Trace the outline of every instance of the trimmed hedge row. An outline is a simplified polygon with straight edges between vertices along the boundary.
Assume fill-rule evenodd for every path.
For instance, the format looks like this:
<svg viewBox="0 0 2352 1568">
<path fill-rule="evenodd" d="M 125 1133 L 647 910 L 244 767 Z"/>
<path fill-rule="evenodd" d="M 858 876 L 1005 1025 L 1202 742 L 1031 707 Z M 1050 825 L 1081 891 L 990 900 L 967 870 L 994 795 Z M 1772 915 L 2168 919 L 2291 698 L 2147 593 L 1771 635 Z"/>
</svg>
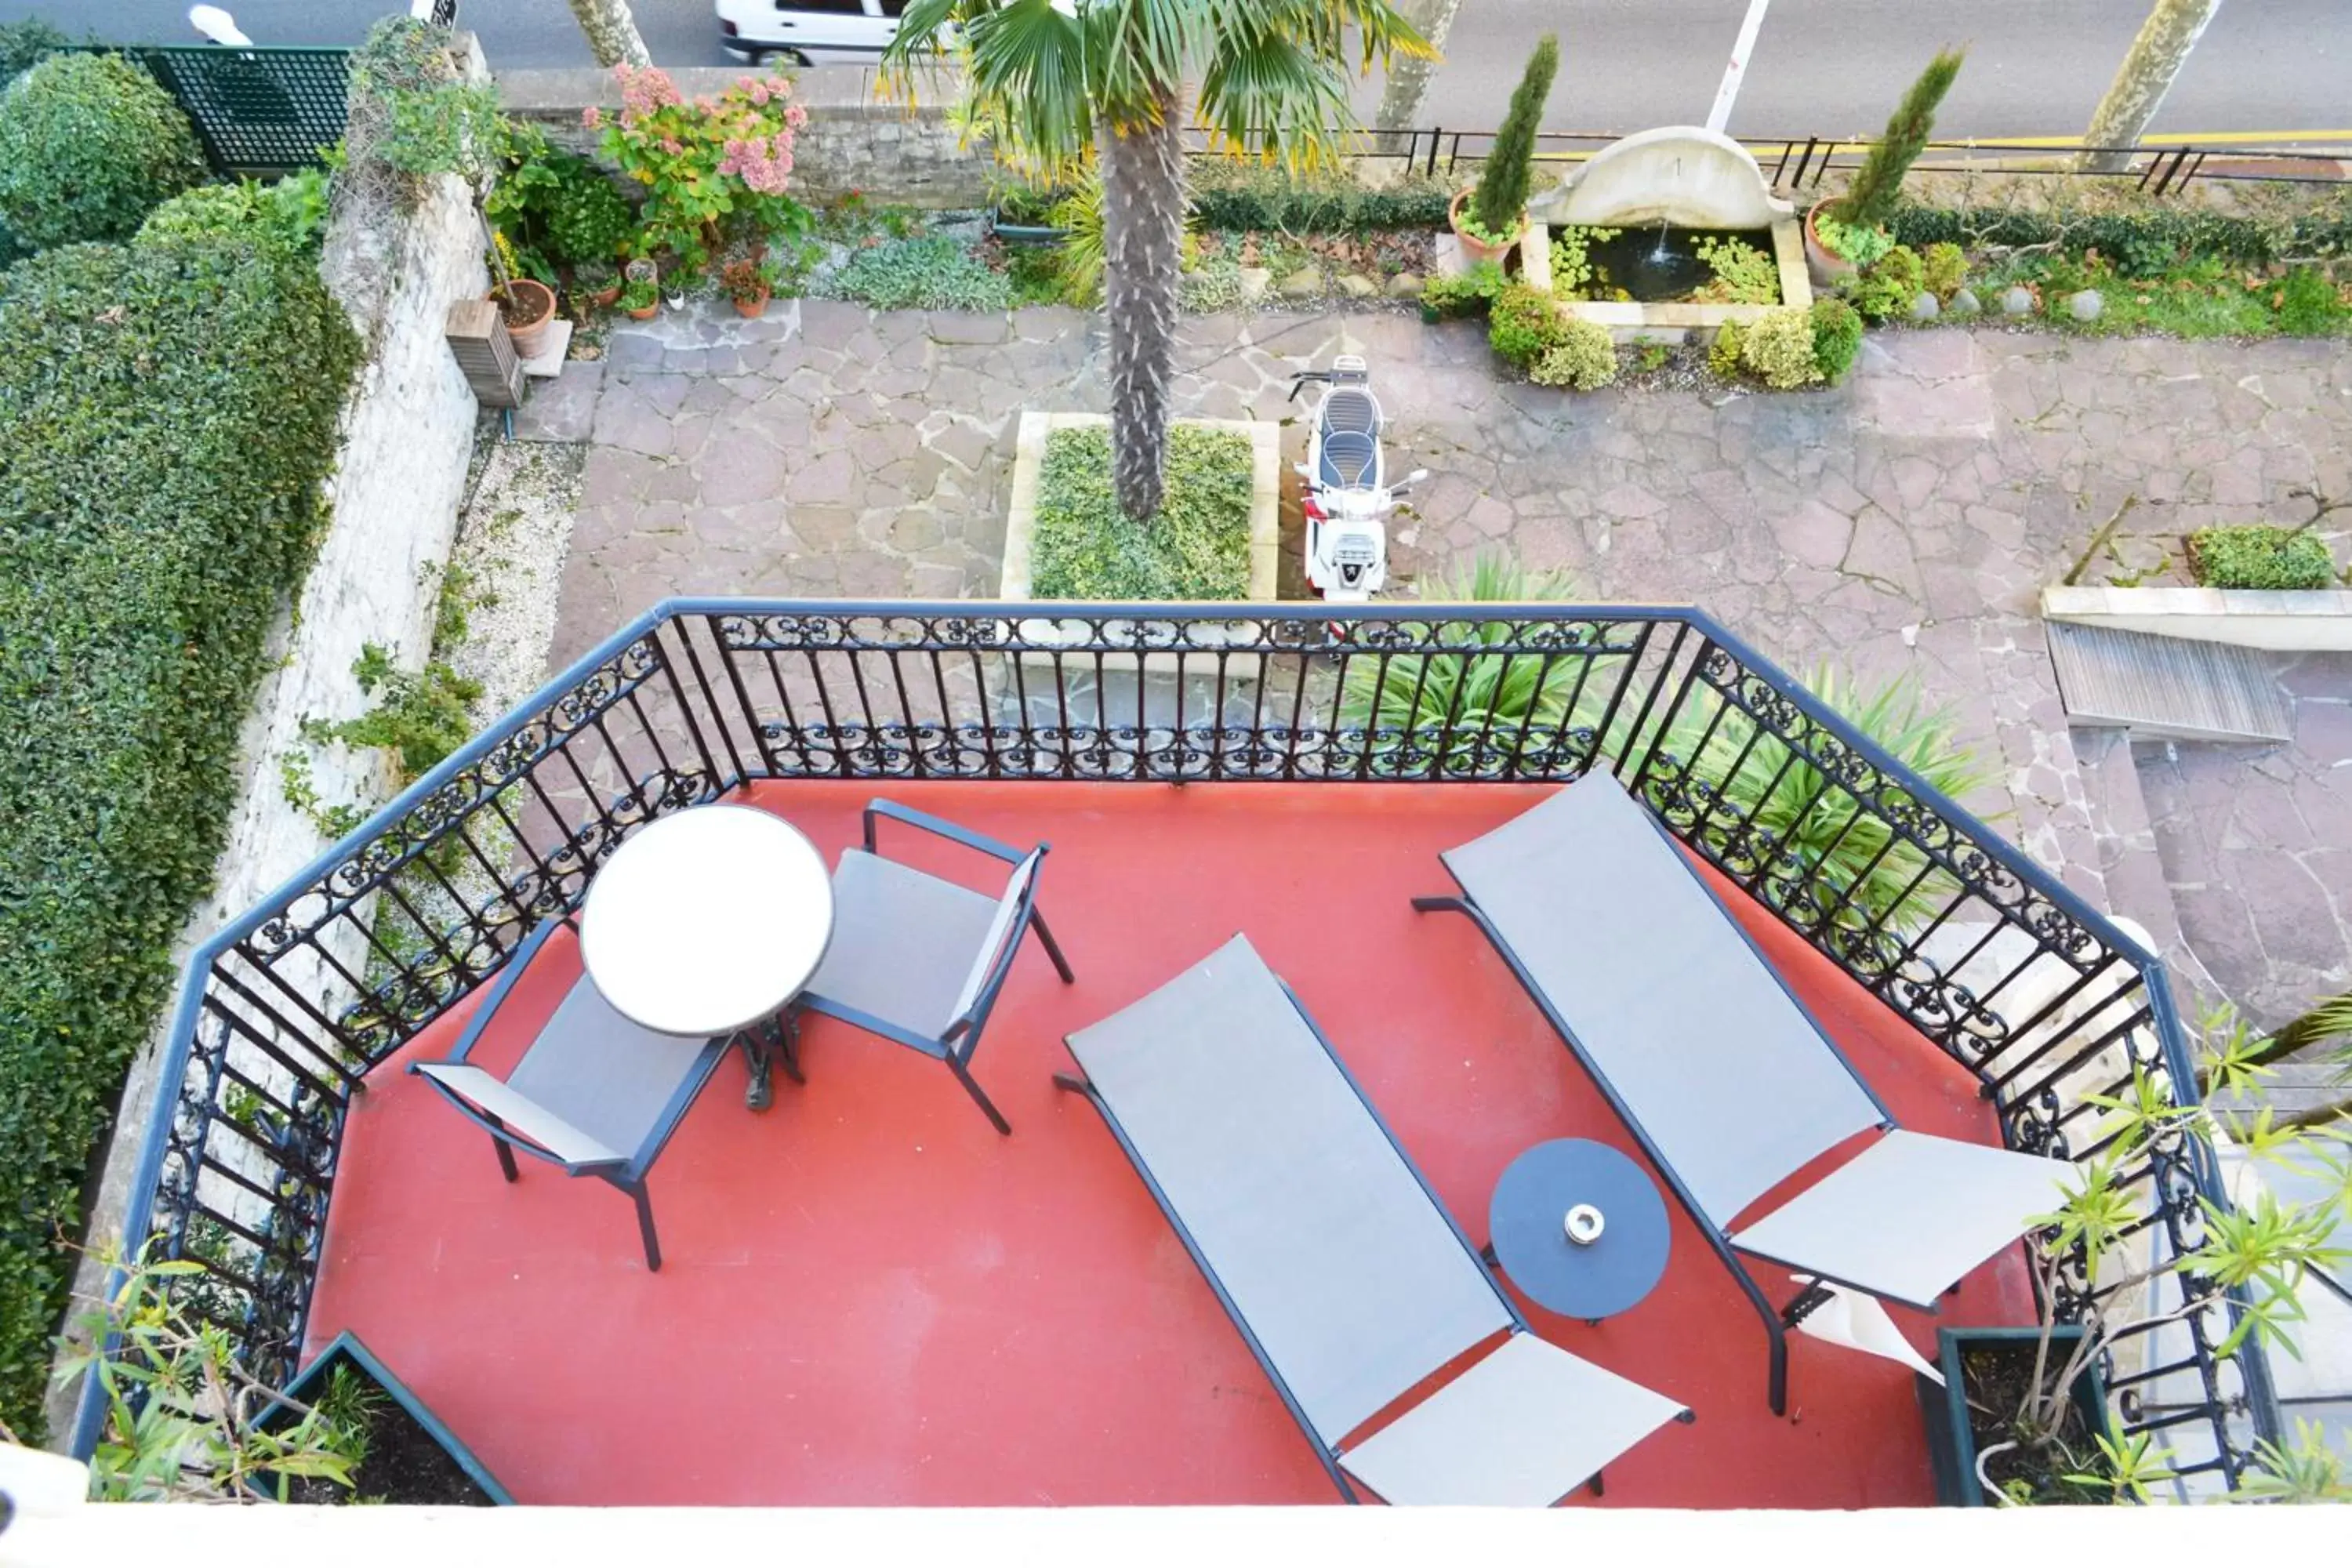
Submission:
<svg viewBox="0 0 2352 1568">
<path fill-rule="evenodd" d="M 1974 247 L 2017 247 L 2056 244 L 2074 253 L 2094 247 L 2127 275 L 2152 275 L 2193 256 L 2214 256 L 2236 262 L 2261 265 L 2280 259 L 2352 255 L 2352 216 L 2307 216 L 2286 221 L 2267 221 L 2189 209 L 2136 213 L 2057 215 L 1995 208 L 1948 209 L 1910 206 L 1897 210 L 1889 226 L 1895 241 L 1919 251 L 1938 241 Z"/>
<path fill-rule="evenodd" d="M 170 947 L 210 881 L 236 788 L 238 726 L 263 668 L 266 628 L 314 549 L 343 392 L 362 349 L 310 268 L 243 238 L 212 236 L 58 247 L 0 273 L 0 1408 L 21 1436 L 37 1438 L 50 1339 L 65 1304 L 80 1186 L 127 1068 L 171 992 Z"/>
<path fill-rule="evenodd" d="M 1368 229 L 1445 227 L 1451 190 L 1442 184 L 1415 178 L 1375 191 L 1345 179 L 1292 180 L 1276 171 L 1255 170 L 1234 173 L 1219 170 L 1196 174 L 1191 195 L 1195 221 L 1203 228 L 1221 230 L 1279 229 L 1293 232 L 1346 232 Z"/>
</svg>

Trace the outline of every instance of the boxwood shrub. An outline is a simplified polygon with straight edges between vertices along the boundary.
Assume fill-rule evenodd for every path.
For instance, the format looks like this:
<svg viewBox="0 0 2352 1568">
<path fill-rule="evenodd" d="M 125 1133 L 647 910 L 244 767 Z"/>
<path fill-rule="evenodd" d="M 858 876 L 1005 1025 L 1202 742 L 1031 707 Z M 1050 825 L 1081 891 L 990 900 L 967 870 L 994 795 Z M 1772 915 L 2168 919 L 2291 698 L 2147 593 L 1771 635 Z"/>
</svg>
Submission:
<svg viewBox="0 0 2352 1568">
<path fill-rule="evenodd" d="M 1191 194 L 1194 219 L 1203 228 L 1227 230 L 1280 230 L 1292 233 L 1444 227 L 1452 188 L 1436 181 L 1412 175 L 1378 190 L 1339 177 L 1292 177 L 1278 169 L 1244 165 L 1213 165 L 1195 174 Z"/>
<path fill-rule="evenodd" d="M 2336 584 L 2335 564 L 2326 542 L 2311 531 L 2265 525 L 2210 528 L 2193 532 L 2188 541 L 2191 565 L 2200 584 L 2220 589 L 2288 590 L 2326 589 Z"/>
<path fill-rule="evenodd" d="M 127 1066 L 170 994 L 172 943 L 210 881 L 236 790 L 239 723 L 265 663 L 265 630 L 314 548 L 341 403 L 361 347 L 313 271 L 247 239 L 202 236 L 54 248 L 0 273 L 0 1417 L 27 1439 L 38 1436 L 49 1340 L 64 1305 L 81 1185 Z"/>
<path fill-rule="evenodd" d="M 2193 209 L 2095 214 L 2065 214 L 1992 208 L 1953 209 L 1911 206 L 1897 210 L 1889 226 L 1895 239 L 1917 250 L 1938 242 L 2007 248 L 2054 245 L 2076 253 L 2094 247 L 2128 276 L 2151 276 L 2191 258 L 2210 257 L 2245 264 L 2265 264 L 2286 256 L 2307 258 L 2352 254 L 2352 213 L 2309 215 L 2284 221 L 2271 221 Z"/>
<path fill-rule="evenodd" d="M 192 126 L 170 95 L 137 64 L 110 53 L 69 53 L 47 56 L 0 91 L 0 217 L 25 246 L 36 248 L 81 240 L 126 240 L 157 204 L 205 180 L 207 169 Z"/>
</svg>

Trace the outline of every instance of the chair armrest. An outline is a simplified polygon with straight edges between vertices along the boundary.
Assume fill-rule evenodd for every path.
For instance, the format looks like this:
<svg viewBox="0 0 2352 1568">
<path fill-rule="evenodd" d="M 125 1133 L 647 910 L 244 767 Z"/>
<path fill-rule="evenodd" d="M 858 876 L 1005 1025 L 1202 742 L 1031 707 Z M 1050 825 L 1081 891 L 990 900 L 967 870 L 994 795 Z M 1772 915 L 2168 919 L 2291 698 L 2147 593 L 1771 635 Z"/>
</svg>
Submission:
<svg viewBox="0 0 2352 1568">
<path fill-rule="evenodd" d="M 569 914 L 559 918 L 543 920 L 509 956 L 487 994 L 472 1015 L 446 1062 L 464 1063 L 531 961 L 560 924 L 575 924 Z"/>
<path fill-rule="evenodd" d="M 1028 852 L 961 827 L 942 818 L 878 797 L 869 801 L 863 814 L 864 847 L 869 854 L 877 851 L 877 817 L 887 817 L 948 839 L 1004 861 L 1017 864 Z"/>
<path fill-rule="evenodd" d="M 425 1078 L 454 1108 L 486 1132 L 511 1147 L 576 1173 L 625 1168 L 628 1158 L 608 1149 L 481 1069 L 459 1064 L 411 1063 L 410 1073 Z"/>
</svg>

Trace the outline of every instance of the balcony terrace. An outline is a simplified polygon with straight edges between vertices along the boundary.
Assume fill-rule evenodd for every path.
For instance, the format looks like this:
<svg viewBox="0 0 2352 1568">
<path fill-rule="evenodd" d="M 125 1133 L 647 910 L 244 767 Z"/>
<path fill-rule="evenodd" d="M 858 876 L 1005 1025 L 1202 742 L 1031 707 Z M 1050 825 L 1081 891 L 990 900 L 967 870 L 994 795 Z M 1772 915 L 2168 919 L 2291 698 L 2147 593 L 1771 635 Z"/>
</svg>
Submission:
<svg viewBox="0 0 2352 1568">
<path fill-rule="evenodd" d="M 210 1265 L 207 1308 L 271 1378 L 353 1331 L 526 1502 L 802 1505 L 1314 1503 L 1334 1496 L 1316 1456 L 1100 1120 L 1051 1080 L 1071 1066 L 1061 1038 L 1134 1001 L 1241 931 L 1291 985 L 1449 1212 L 1478 1239 L 1496 1178 L 1520 1150 L 1563 1136 L 1638 1147 L 1487 942 L 1465 921 L 1415 914 L 1412 895 L 1446 890 L 1437 853 L 1499 826 L 1590 769 L 1612 771 L 1655 815 L 1904 1128 L 1987 1144 L 2080 1154 L 2092 1134 L 2083 1095 L 2129 1072 L 2181 1073 L 2181 1043 L 2159 966 L 1954 804 L 1935 796 L 1702 616 L 1685 611 L 1518 606 L 1370 610 L 1335 627 L 1316 613 L 1189 611 L 698 601 L 669 604 L 614 637 L 197 956 L 183 1002 L 131 1226 Z M 1013 1127 L 1000 1138 L 938 1064 L 822 1017 L 802 1036 L 805 1079 L 752 1114 L 730 1055 L 648 1180 L 665 1266 L 648 1273 L 625 1202 L 540 1165 L 506 1184 L 482 1138 L 403 1068 L 446 1053 L 523 934 L 578 903 L 613 847 L 650 819 L 723 797 L 785 816 L 832 862 L 879 795 L 1020 846 L 1049 840 L 1039 900 L 1077 976 L 1065 986 L 1034 949 L 1019 955 L 971 1068 Z M 1519 1301 L 1537 1334 L 1696 1411 L 1611 1464 L 1603 1506 L 1845 1509 L 1934 1500 L 1912 1373 L 1896 1363 L 1793 1335 L 1789 1415 L 1767 1406 L 1762 1328 L 1688 1217 L 1675 1210 L 1667 1273 L 1644 1303 L 1596 1327 Z M 2180 1362 L 2112 1369 L 2127 1428 L 2160 1426 L 2190 1472 L 2230 1478 L 2268 1415 L 2259 1360 L 2215 1355 L 2222 1306 L 2185 1324 Z M 1740 779 L 1781 781 L 1810 767 L 1810 813 L 1874 826 L 1914 899 L 1899 918 L 1742 816 Z M 1507 724 L 1443 703 L 1400 721 L 1350 698 L 1375 680 L 1425 694 L 1463 659 L 1511 660 L 1554 699 Z M 575 943 L 559 931 L 509 997 L 476 1059 L 503 1071 L 581 970 Z M 2006 1247 L 1940 1304 L 1945 1321 L 2027 1323 L 2035 1310 L 2025 1247 Z M 2180 1144 L 2146 1174 L 2171 1190 L 2212 1191 L 2206 1152 Z M 1608 921 L 1608 887 L 1561 888 L 1562 921 Z M 2194 1205 L 2168 1206 L 2151 1245 L 2179 1246 Z M 1891 1308 L 1911 1343 L 1931 1352 L 1936 1318 Z M 903 857 L 953 879 L 956 851 L 908 844 Z"/>
</svg>

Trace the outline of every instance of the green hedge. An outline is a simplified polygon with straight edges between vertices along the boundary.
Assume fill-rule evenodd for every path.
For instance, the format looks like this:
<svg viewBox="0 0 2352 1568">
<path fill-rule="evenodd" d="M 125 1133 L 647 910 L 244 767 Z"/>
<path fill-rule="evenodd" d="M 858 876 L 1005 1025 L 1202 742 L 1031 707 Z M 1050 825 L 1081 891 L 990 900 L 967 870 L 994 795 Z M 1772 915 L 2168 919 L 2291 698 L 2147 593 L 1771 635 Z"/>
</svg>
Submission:
<svg viewBox="0 0 2352 1568">
<path fill-rule="evenodd" d="M 1041 474 L 1033 546 L 1033 596 L 1041 599 L 1124 600 L 1232 600 L 1248 597 L 1252 457 L 1249 440 L 1238 433 L 1179 423 L 1169 431 L 1163 507 L 1149 524 L 1137 524 L 1121 512 L 1114 490 L 1108 426 L 1057 430 L 1048 438 Z"/>
<path fill-rule="evenodd" d="M 204 181 L 208 171 L 193 127 L 173 99 L 142 68 L 118 55 L 71 52 L 46 57 L 0 91 L 0 216 L 26 246 L 37 248 L 79 241 L 129 239 L 157 204 Z"/>
<path fill-rule="evenodd" d="M 216 237 L 58 247 L 0 273 L 0 1415 L 25 1438 L 38 1436 L 49 1340 L 64 1306 L 71 1258 L 57 1240 L 78 1230 L 79 1191 L 128 1063 L 171 994 L 170 947 L 210 881 L 236 788 L 238 725 L 264 666 L 265 629 L 313 551 L 343 393 L 361 350 L 345 317 L 307 267 L 281 263 L 275 249 Z"/>
<path fill-rule="evenodd" d="M 2188 542 L 2192 568 L 2200 584 L 2219 589 L 2289 590 L 2326 589 L 2336 585 L 2334 562 L 2324 540 L 2306 531 L 2263 525 L 2210 528 L 2192 532 Z"/>
<path fill-rule="evenodd" d="M 1441 184 L 1415 177 L 1377 191 L 1343 179 L 1291 179 L 1277 170 L 1213 167 L 1195 177 L 1191 194 L 1194 218 L 1201 227 L 1222 230 L 1277 229 L 1291 232 L 1352 232 L 1370 229 L 1444 227 L 1451 190 Z"/>
<path fill-rule="evenodd" d="M 2266 264 L 2280 258 L 2352 255 L 2352 215 L 2308 216 L 2287 221 L 2266 221 L 2186 208 L 2141 213 L 2057 214 L 1991 208 L 1950 209 L 1912 206 L 1898 210 L 1889 225 L 1895 239 L 1917 250 L 1940 241 L 1969 247 L 2015 247 L 2055 244 L 2074 252 L 2095 248 L 2127 275 L 2152 275 L 2191 257 L 2206 256 L 2251 264 Z"/>
</svg>

